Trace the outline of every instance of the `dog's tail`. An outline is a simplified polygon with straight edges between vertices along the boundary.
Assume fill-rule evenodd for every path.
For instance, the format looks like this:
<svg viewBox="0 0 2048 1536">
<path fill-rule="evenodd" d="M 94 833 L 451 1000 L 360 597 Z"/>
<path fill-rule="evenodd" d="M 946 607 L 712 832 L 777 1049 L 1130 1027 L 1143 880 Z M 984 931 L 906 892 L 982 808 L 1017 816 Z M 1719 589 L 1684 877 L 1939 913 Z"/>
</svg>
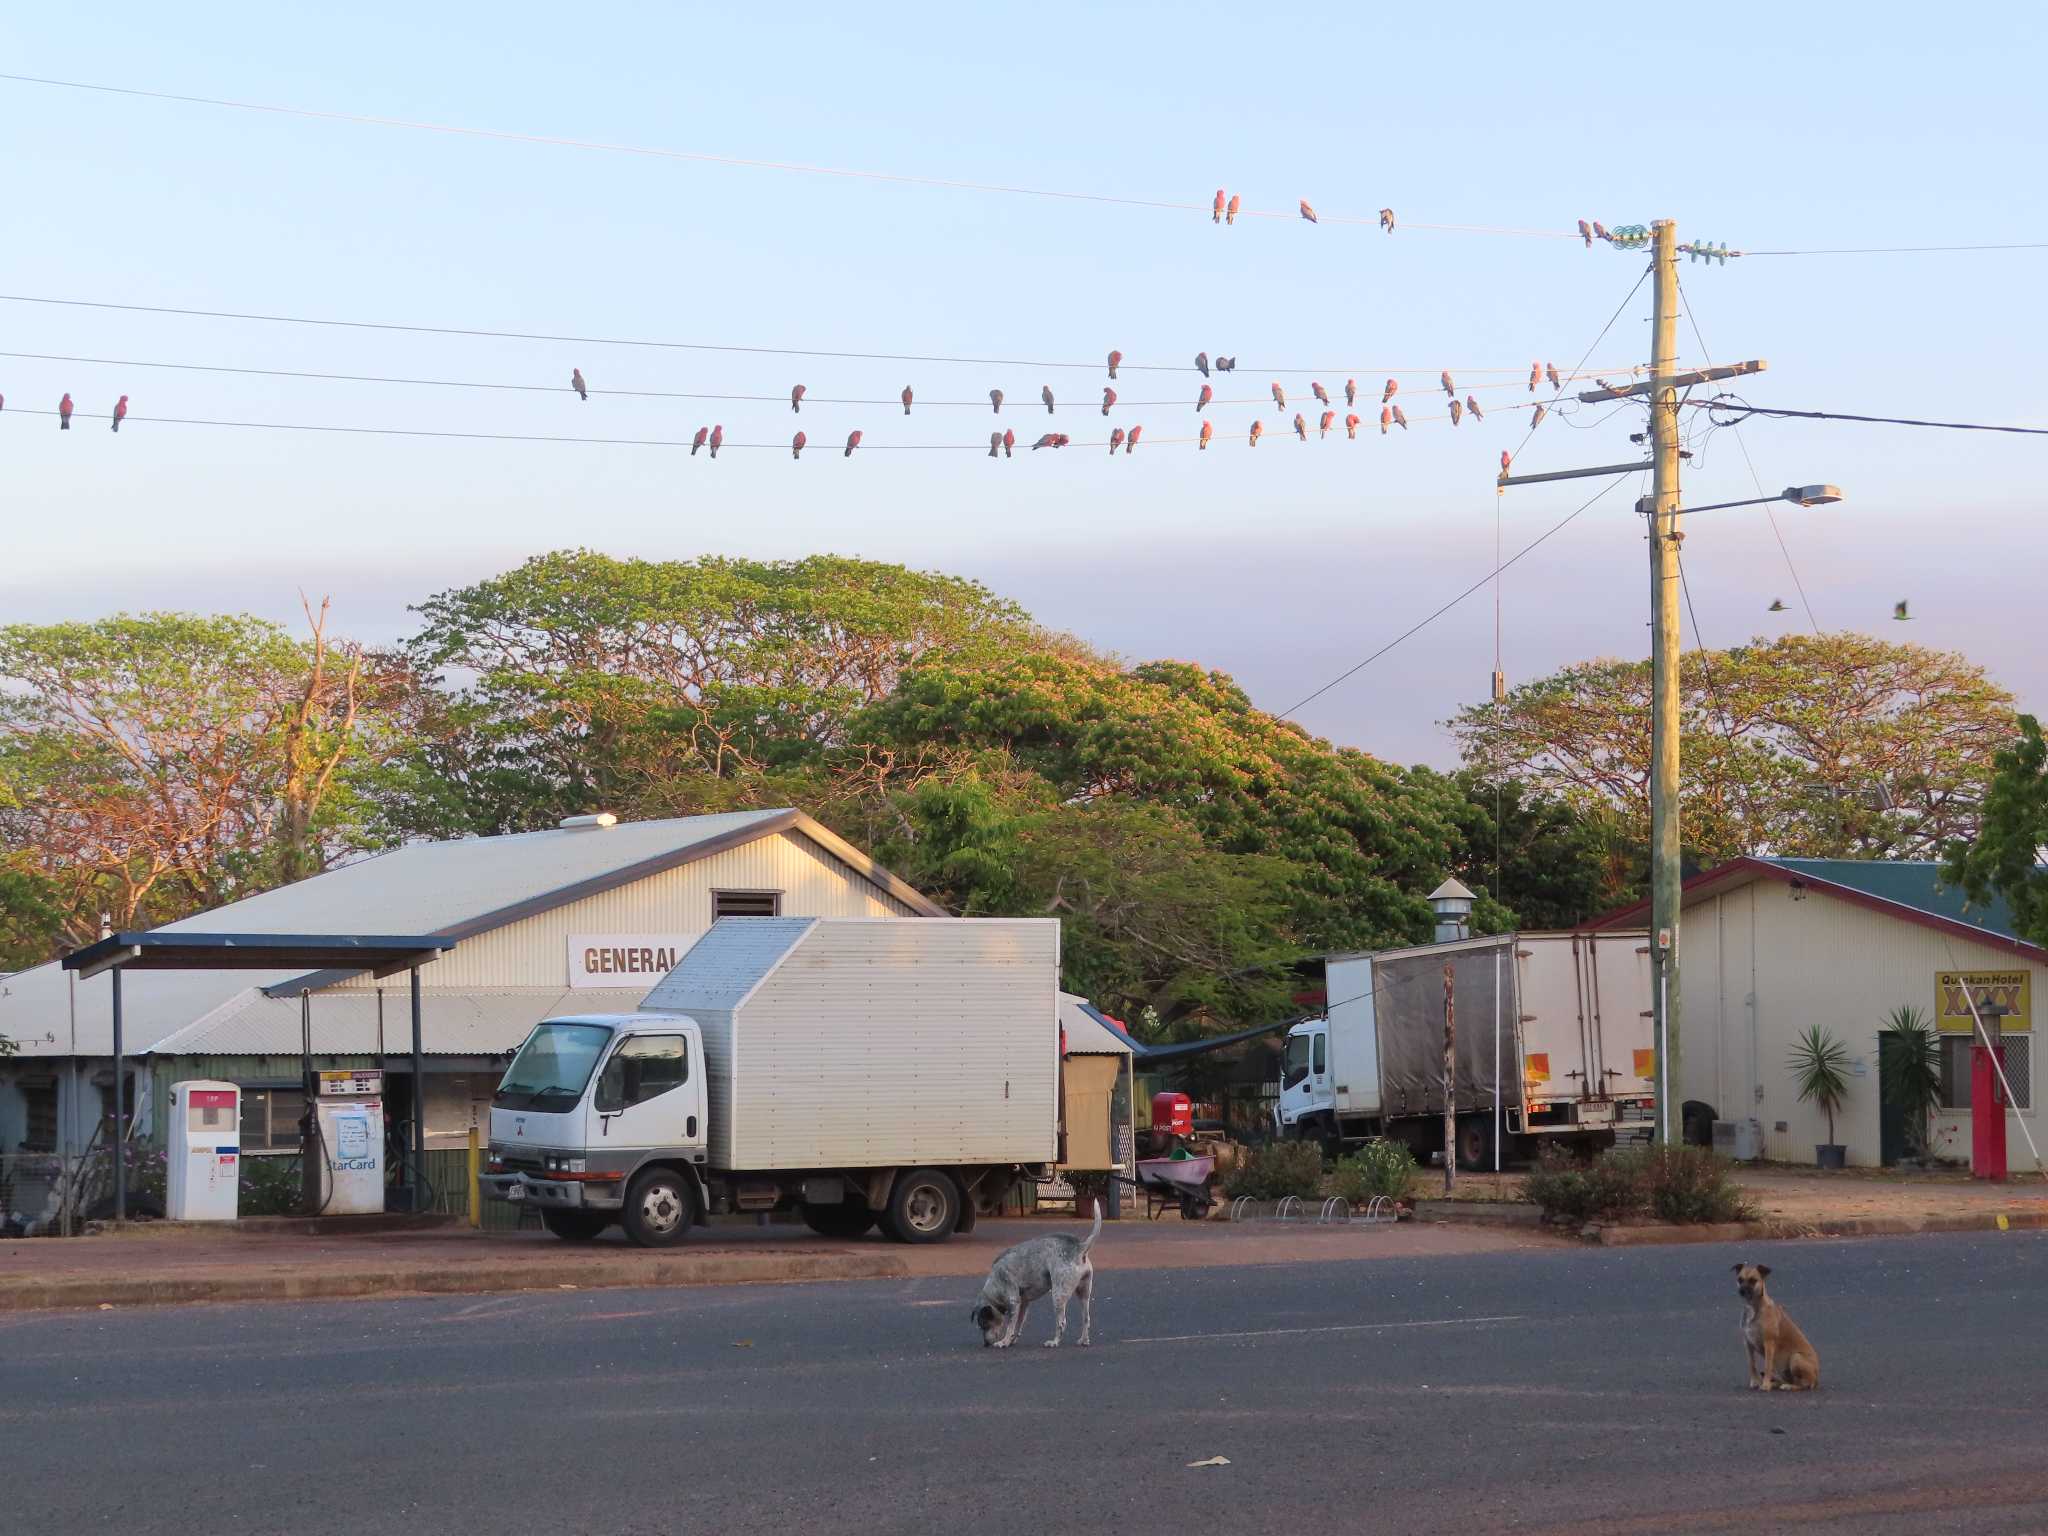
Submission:
<svg viewBox="0 0 2048 1536">
<path fill-rule="evenodd" d="M 1082 1241 L 1080 1250 L 1083 1255 L 1087 1254 L 1100 1234 L 1103 1222 L 1103 1202 L 1099 1199 L 1094 1202 L 1095 1207 L 1093 1223 L 1087 1238 Z"/>
</svg>

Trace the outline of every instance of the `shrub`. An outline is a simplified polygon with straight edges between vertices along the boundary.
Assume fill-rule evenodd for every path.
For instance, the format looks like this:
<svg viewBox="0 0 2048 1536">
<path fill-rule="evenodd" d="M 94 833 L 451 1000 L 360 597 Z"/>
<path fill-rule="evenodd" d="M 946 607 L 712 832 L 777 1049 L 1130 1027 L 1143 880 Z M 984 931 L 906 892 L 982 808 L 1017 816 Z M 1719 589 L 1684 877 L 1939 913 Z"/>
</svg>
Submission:
<svg viewBox="0 0 2048 1536">
<path fill-rule="evenodd" d="M 1407 1193 L 1417 1165 L 1411 1151 L 1404 1143 L 1375 1138 L 1355 1153 L 1338 1161 L 1334 1167 L 1333 1192 L 1354 1205 L 1363 1205 L 1378 1195 L 1397 1200 Z"/>
<path fill-rule="evenodd" d="M 245 1156 L 243 1157 L 238 1209 L 241 1216 L 271 1216 L 297 1214 L 301 1205 L 300 1163 L 297 1157 Z"/>
<path fill-rule="evenodd" d="M 1642 1168 L 1642 1183 L 1650 1212 L 1659 1220 L 1672 1223 L 1722 1223 L 1750 1219 L 1755 1214 L 1739 1187 L 1730 1180 L 1730 1164 L 1707 1150 L 1693 1147 L 1659 1145 L 1638 1154 Z"/>
<path fill-rule="evenodd" d="M 1900 1106 L 1904 1112 L 1908 1155 L 1924 1157 L 1930 1155 L 1928 1123 L 1940 1097 L 1940 1048 L 1937 1030 L 1918 1007 L 1902 1004 L 1891 1012 L 1879 1034 L 1880 1091 L 1884 1098 Z"/>
<path fill-rule="evenodd" d="M 1579 1162 L 1560 1149 L 1546 1146 L 1527 1182 L 1526 1193 L 1552 1219 L 1571 1221 L 1614 1220 L 1646 1215 L 1675 1224 L 1719 1223 L 1747 1219 L 1754 1214 L 1737 1186 L 1730 1181 L 1730 1164 L 1703 1149 L 1659 1144 L 1653 1147 L 1610 1150 L 1588 1165 Z"/>
<path fill-rule="evenodd" d="M 1314 1196 L 1320 1188 L 1323 1170 L 1321 1150 L 1315 1143 L 1283 1141 L 1248 1149 L 1242 1162 L 1227 1176 L 1224 1186 L 1225 1195 L 1271 1201 L 1293 1195 Z"/>
</svg>

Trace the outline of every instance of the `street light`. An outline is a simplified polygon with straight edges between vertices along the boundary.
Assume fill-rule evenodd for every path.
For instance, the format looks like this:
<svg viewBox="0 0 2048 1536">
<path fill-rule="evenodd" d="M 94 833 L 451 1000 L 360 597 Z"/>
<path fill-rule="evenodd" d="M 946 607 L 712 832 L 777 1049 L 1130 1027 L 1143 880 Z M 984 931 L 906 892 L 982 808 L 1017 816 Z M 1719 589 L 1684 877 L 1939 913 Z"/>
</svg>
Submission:
<svg viewBox="0 0 2048 1536">
<path fill-rule="evenodd" d="M 1680 514 L 1766 504 L 1782 501 L 1806 508 L 1844 501 L 1844 494 L 1839 487 L 1831 484 L 1813 484 L 1802 486 L 1788 487 L 1776 496 L 1760 497 L 1694 507 L 1681 507 L 1676 510 Z M 1637 512 L 1647 515 L 1654 511 L 1653 498 L 1643 497 L 1637 502 Z"/>
</svg>

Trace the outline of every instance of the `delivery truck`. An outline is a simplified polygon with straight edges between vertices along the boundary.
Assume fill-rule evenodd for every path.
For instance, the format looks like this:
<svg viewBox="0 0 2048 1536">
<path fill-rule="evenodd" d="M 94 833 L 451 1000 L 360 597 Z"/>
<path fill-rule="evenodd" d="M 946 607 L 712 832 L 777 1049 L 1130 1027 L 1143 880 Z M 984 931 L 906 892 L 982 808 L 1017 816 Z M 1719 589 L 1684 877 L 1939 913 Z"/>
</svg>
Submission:
<svg viewBox="0 0 2048 1536">
<path fill-rule="evenodd" d="M 1326 1013 L 1293 1027 L 1286 1039 L 1274 1127 L 1282 1137 L 1319 1141 L 1334 1153 L 1372 1136 L 1404 1141 L 1424 1163 L 1444 1148 L 1445 970 L 1450 969 L 1455 1046 L 1454 1137 L 1459 1166 L 1471 1169 L 1494 1167 L 1497 1105 L 1504 1159 L 1526 1156 L 1546 1140 L 1588 1150 L 1650 1133 L 1656 1114 L 1649 944 L 1641 931 L 1506 934 L 1326 959 Z"/>
<path fill-rule="evenodd" d="M 1019 1181 L 1050 1177 L 1059 1157 L 1059 925 L 1056 919 L 829 919 L 729 918 L 716 921 L 632 1014 L 568 1015 L 539 1023 L 517 1053 L 493 1097 L 485 1190 L 492 1198 L 535 1204 L 547 1229 L 565 1240 L 591 1240 L 615 1222 L 641 1246 L 672 1246 L 714 1214 L 795 1211 L 817 1234 L 846 1239 L 878 1227 L 902 1243 L 936 1243 L 998 1208 Z"/>
</svg>

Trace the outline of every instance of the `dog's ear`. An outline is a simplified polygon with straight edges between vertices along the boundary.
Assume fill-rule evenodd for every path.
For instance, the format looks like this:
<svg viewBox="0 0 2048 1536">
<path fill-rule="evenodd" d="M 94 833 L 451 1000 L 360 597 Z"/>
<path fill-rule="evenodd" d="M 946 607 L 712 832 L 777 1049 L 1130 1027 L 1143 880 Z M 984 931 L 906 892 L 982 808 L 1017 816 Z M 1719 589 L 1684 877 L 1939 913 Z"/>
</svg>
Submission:
<svg viewBox="0 0 2048 1536">
<path fill-rule="evenodd" d="M 1744 1266 L 1740 1263 L 1731 1265 L 1731 1271 L 1735 1273 L 1739 1274 Z"/>
<path fill-rule="evenodd" d="M 1757 1270 L 1758 1278 L 1767 1278 L 1772 1272 L 1771 1268 L 1766 1265 L 1758 1265 Z"/>
</svg>

